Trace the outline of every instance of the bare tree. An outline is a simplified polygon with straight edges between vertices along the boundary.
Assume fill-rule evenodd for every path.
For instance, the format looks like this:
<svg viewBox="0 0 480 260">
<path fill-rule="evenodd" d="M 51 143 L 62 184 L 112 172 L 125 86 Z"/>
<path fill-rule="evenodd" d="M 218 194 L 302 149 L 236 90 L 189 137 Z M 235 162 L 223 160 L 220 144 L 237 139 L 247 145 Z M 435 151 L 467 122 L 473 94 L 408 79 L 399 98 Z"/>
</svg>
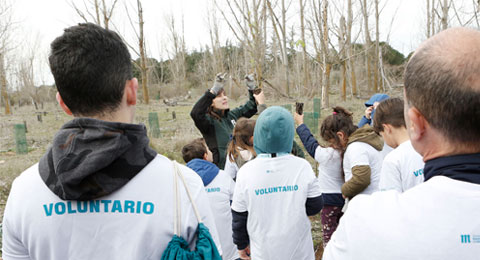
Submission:
<svg viewBox="0 0 480 260">
<path fill-rule="evenodd" d="M 6 72 L 4 63 L 5 59 L 4 52 L 0 50 L 0 78 L 1 96 L 2 96 L 6 115 L 10 115 L 11 113 L 10 105 L 9 100 L 7 89 L 7 88 Z"/>
<path fill-rule="evenodd" d="M 371 46 L 372 46 L 369 29 L 368 18 L 367 0 L 360 0 L 361 2 L 362 12 L 364 20 L 364 27 L 365 45 L 365 49 L 367 76 L 367 90 L 368 88 L 371 92 L 372 91 L 372 87 L 371 76 L 372 72 L 371 65 L 372 61 L 371 56 Z"/>
<path fill-rule="evenodd" d="M 285 0 L 280 0 L 281 2 L 280 16 L 281 20 L 279 19 L 272 6 L 271 1 L 265 0 L 267 4 L 269 11 L 272 23 L 275 33 L 277 40 L 280 44 L 279 44 L 281 55 L 281 62 L 282 60 L 284 78 L 286 85 L 286 92 L 288 96 L 290 91 L 289 77 L 290 75 L 289 70 L 289 66 L 287 50 L 286 17 L 287 13 L 287 9 L 285 4 Z M 301 12 L 304 10 L 302 8 Z M 301 3 L 303 0 L 300 0 Z"/>
<path fill-rule="evenodd" d="M 345 48 L 348 54 L 347 60 L 349 75 L 350 73 L 350 82 L 349 80 L 351 87 L 352 95 L 355 96 L 357 95 L 357 87 L 356 83 L 355 66 L 355 60 L 353 52 L 352 43 L 352 31 L 353 17 L 352 4 L 352 0 L 348 0 L 347 5 L 347 13 L 346 36 L 346 41 Z"/>
<path fill-rule="evenodd" d="M 443 0 L 443 4 L 442 2 L 440 2 L 441 4 L 442 14 L 441 18 L 442 30 L 444 30 L 448 28 L 448 21 L 449 5 L 449 1 L 447 0 Z"/>
<path fill-rule="evenodd" d="M 113 13 L 114 9 L 118 1 L 119 0 L 114 0 L 107 4 L 105 0 L 83 0 L 83 7 L 78 6 L 73 0 L 71 0 L 70 3 L 78 15 L 86 22 L 92 22 L 109 30 L 109 26 Z"/>
<path fill-rule="evenodd" d="M 323 31 L 322 29 L 323 37 L 321 42 L 322 48 L 323 75 L 322 80 L 323 84 L 322 85 L 322 108 L 329 108 L 329 100 L 330 78 L 331 64 L 328 60 L 328 55 L 329 37 L 328 32 L 329 34 L 328 23 L 328 0 L 323 0 L 322 13 L 322 23 Z"/>
<path fill-rule="evenodd" d="M 144 25 L 143 12 L 143 8 L 140 0 L 137 0 L 138 25 L 138 32 L 137 36 L 139 49 L 140 62 L 135 62 L 136 66 L 140 68 L 141 72 L 141 77 L 143 94 L 144 102 L 149 105 L 148 77 L 147 76 L 148 69 L 146 60 L 147 60 L 146 50 L 145 46 Z"/>
<path fill-rule="evenodd" d="M 308 89 L 310 88 L 310 75 L 309 64 L 309 60 L 306 47 L 307 45 L 305 35 L 305 10 L 304 12 L 306 1 L 302 0 L 299 0 L 300 8 L 300 20 L 301 42 L 302 50 L 303 72 L 303 86 Z"/>
<path fill-rule="evenodd" d="M 262 87 L 265 62 L 266 42 L 266 33 L 267 15 L 268 3 L 264 0 L 232 0 L 230 1 L 226 1 L 227 7 L 230 12 L 231 17 L 223 11 L 223 7 L 216 2 L 216 5 L 222 16 L 234 35 L 241 44 L 245 52 L 245 67 L 246 72 L 250 72 L 252 68 L 257 76 L 257 82 L 259 87 Z"/>
<path fill-rule="evenodd" d="M 380 15 L 378 7 L 379 3 L 379 0 L 375 0 L 375 21 L 376 29 L 375 50 L 374 71 L 374 92 L 378 92 L 380 90 L 378 89 L 383 89 L 381 82 L 379 79 L 379 73 L 380 67 L 379 69 L 380 57 L 380 51 L 379 40 L 380 36 L 379 31 L 379 27 Z"/>
<path fill-rule="evenodd" d="M 182 83 L 186 78 L 186 68 L 185 64 L 186 50 L 185 39 L 184 37 L 183 14 L 180 29 L 178 29 L 177 24 L 172 14 L 171 16 L 166 18 L 166 20 L 169 26 L 170 36 L 170 40 L 173 45 L 172 48 L 174 49 L 169 52 L 170 60 L 171 60 L 170 65 L 174 81 L 177 85 Z"/>
<path fill-rule="evenodd" d="M 7 74 L 6 70 L 5 65 L 6 54 L 8 50 L 7 44 L 9 39 L 10 31 L 12 26 L 11 17 L 11 6 L 4 0 L 0 0 L 0 90 L 4 105 L 5 110 L 5 114 L 7 115 L 11 114 L 10 104 L 8 94 L 8 89 Z"/>
</svg>

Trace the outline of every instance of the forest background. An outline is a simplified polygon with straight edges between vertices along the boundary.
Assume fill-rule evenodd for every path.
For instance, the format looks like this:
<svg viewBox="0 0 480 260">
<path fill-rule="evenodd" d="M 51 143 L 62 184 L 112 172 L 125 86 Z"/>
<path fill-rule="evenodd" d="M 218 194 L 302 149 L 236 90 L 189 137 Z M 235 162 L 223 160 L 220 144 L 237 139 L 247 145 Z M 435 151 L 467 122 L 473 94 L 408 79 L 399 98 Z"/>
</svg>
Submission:
<svg viewBox="0 0 480 260">
<path fill-rule="evenodd" d="M 359 120 L 365 108 L 362 103 L 372 94 L 382 92 L 401 97 L 404 65 L 420 42 L 440 31 L 453 26 L 464 26 L 479 28 L 480 0 L 416 0 L 412 1 L 376 0 L 220 0 L 179 1 L 181 6 L 165 1 L 139 0 L 78 0 L 60 1 L 0 0 L 0 221 L 13 178 L 38 161 L 58 128 L 70 119 L 60 111 L 55 99 L 56 90 L 48 65 L 48 44 L 65 28 L 80 22 L 91 22 L 118 32 L 124 39 L 131 51 L 135 77 L 139 78 L 139 106 L 135 122 L 149 124 L 149 112 L 158 113 L 160 135 L 152 138 L 152 145 L 162 154 L 179 161 L 181 147 L 188 141 L 200 135 L 188 115 L 192 105 L 212 83 L 212 79 L 219 72 L 227 72 L 229 76 L 226 91 L 232 102 L 231 106 L 239 105 L 247 99 L 243 79 L 246 74 L 255 72 L 258 86 L 265 91 L 268 105 L 292 105 L 296 101 L 306 102 L 306 111 L 315 111 L 314 100 L 319 104 L 317 120 L 321 121 L 334 105 L 342 105 L 354 112 L 355 119 Z M 17 154 L 14 127 L 17 123 L 27 126 L 28 155 Z M 32 29 L 31 24 L 47 19 L 54 14 L 68 16 L 53 26 Z M 321 239 L 318 219 L 313 219 L 313 229 L 316 248 L 320 248 Z M 398 38 L 396 31 L 405 31 L 405 25 L 407 33 Z"/>
</svg>

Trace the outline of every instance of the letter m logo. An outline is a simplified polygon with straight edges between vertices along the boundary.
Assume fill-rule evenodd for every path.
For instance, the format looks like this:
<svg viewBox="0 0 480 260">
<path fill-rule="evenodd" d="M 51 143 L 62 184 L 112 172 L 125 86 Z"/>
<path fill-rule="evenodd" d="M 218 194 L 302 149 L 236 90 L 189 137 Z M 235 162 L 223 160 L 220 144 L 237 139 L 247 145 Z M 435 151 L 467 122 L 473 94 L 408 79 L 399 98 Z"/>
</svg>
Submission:
<svg viewBox="0 0 480 260">
<path fill-rule="evenodd" d="M 471 243 L 470 236 L 471 235 L 461 235 L 461 243 Z"/>
</svg>

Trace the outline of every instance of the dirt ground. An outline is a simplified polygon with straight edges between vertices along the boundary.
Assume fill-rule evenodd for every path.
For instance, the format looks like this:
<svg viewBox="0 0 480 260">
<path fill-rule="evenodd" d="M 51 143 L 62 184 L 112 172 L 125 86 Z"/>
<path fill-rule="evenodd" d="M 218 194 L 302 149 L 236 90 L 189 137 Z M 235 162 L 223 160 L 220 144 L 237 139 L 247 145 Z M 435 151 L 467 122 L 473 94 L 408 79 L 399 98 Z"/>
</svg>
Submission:
<svg viewBox="0 0 480 260">
<path fill-rule="evenodd" d="M 63 124 L 71 119 L 55 104 L 44 104 L 44 108 L 37 111 L 31 106 L 13 107 L 13 115 L 6 116 L 0 111 L 0 221 L 1 219 L 12 181 L 24 170 L 36 163 L 47 149 L 55 133 Z M 159 153 L 183 163 L 181 155 L 181 149 L 185 144 L 193 139 L 201 136 L 199 132 L 194 125 L 189 115 L 192 105 L 199 96 L 183 102 L 179 102 L 177 106 L 173 107 L 166 106 L 161 100 L 152 101 L 150 105 L 140 104 L 137 107 L 135 122 L 144 124 L 148 126 L 148 112 L 158 112 L 161 137 L 157 138 L 151 138 L 151 145 Z M 357 123 L 362 116 L 365 108 L 363 104 L 368 97 L 354 98 L 345 102 L 339 100 L 338 96 L 332 95 L 330 105 L 340 105 L 354 112 L 354 119 Z M 14 124 L 25 124 L 27 128 L 28 155 L 17 155 L 15 151 Z M 321 259 L 322 247 L 320 215 L 311 218 L 312 222 L 312 233 L 316 250 L 317 259 Z M 267 106 L 291 104 L 294 109 L 295 100 L 284 100 L 272 101 L 267 95 Z M 313 100 L 300 97 L 297 101 L 305 103 L 304 111 L 313 111 Z M 232 108 L 242 104 L 248 99 L 244 96 L 229 102 Z M 320 121 L 331 113 L 331 109 L 322 109 Z M 401 90 L 396 89 L 387 94 L 401 98 Z M 307 159 L 315 170 L 316 165 L 313 159 L 305 152 Z M 172 113 L 176 114 L 176 119 L 173 119 Z M 41 123 L 37 118 L 41 114 Z M 297 135 L 296 142 L 301 143 Z"/>
</svg>

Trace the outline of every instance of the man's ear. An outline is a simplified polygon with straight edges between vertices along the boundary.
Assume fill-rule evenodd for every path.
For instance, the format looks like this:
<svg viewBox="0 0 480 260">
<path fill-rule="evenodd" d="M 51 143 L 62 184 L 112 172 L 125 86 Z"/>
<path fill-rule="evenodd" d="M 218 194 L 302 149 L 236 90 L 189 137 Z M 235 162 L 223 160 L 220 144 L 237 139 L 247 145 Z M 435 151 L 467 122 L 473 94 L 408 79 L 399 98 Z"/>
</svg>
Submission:
<svg viewBox="0 0 480 260">
<path fill-rule="evenodd" d="M 204 152 L 203 159 L 203 160 L 207 160 L 208 158 L 208 152 L 206 152 L 205 154 Z"/>
<path fill-rule="evenodd" d="M 64 102 L 59 92 L 57 92 L 56 97 L 56 99 L 59 105 L 60 105 L 62 109 L 66 114 L 71 116 L 73 114 L 66 104 Z"/>
<path fill-rule="evenodd" d="M 426 127 L 428 127 L 428 123 L 425 118 L 416 107 L 410 107 L 407 112 L 407 116 L 410 121 L 409 129 L 407 129 L 410 135 L 410 139 L 413 140 L 417 141 L 421 139 L 424 135 Z"/>
<path fill-rule="evenodd" d="M 388 133 L 389 134 L 390 134 L 392 130 L 392 126 L 389 124 L 382 124 L 382 126 L 384 130 L 384 132 Z"/>
<path fill-rule="evenodd" d="M 136 105 L 137 100 L 138 82 L 137 78 L 132 78 L 131 80 L 127 80 L 125 88 L 126 95 L 127 101 L 127 105 L 134 106 L 132 105 Z"/>
</svg>

